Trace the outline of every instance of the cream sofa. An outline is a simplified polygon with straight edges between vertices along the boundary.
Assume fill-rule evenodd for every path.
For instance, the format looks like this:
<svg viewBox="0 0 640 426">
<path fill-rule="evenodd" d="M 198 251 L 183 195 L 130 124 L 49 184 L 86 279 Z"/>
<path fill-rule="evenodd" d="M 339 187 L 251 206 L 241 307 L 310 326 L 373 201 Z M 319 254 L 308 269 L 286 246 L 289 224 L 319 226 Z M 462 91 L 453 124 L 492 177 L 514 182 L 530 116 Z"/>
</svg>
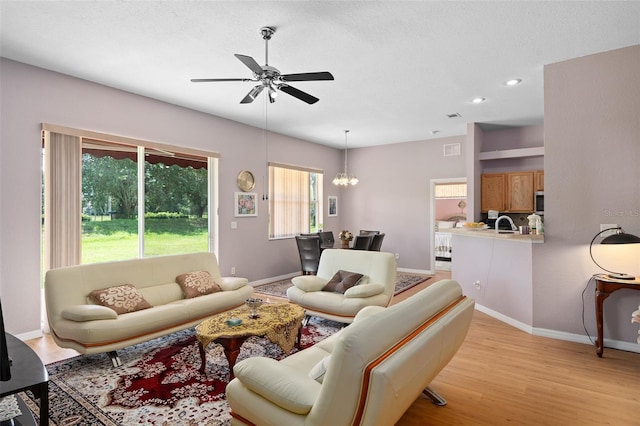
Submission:
<svg viewBox="0 0 640 426">
<path fill-rule="evenodd" d="M 226 388 L 227 399 L 232 411 L 232 425 L 314 426 L 329 425 L 393 425 L 454 356 L 465 338 L 470 325 L 475 304 L 474 300 L 463 295 L 459 284 L 451 280 L 441 280 L 405 300 L 388 308 L 366 307 L 359 312 L 354 322 L 335 334 L 311 347 L 296 353 L 280 361 L 261 357 L 247 358 L 234 366 L 235 377 Z"/>
<path fill-rule="evenodd" d="M 74 349 L 85 354 L 107 352 L 115 365 L 119 365 L 116 350 L 194 326 L 206 318 L 241 305 L 253 294 L 253 287 L 246 284 L 248 279 L 235 277 L 221 277 L 216 256 L 212 253 L 190 253 L 74 266 L 49 270 L 45 277 L 45 296 L 47 315 L 52 337 L 60 347 Z M 134 312 L 119 314 L 107 307 L 94 304 L 88 296 L 91 291 L 116 286 L 129 283 L 135 286 L 152 307 Z M 181 274 L 195 271 L 208 271 L 223 291 L 186 299 L 181 288 L 176 282 L 176 277 Z"/>
<path fill-rule="evenodd" d="M 366 306 L 388 306 L 393 296 L 396 282 L 396 265 L 394 256 L 390 253 L 370 251 L 335 249 L 327 249 L 322 252 L 316 276 L 305 275 L 292 278 L 293 286 L 287 289 L 287 296 L 290 301 L 299 305 L 305 309 L 307 315 L 320 317 L 344 323 L 351 323 L 358 312 Z M 321 290 L 339 270 L 363 274 L 362 282 L 348 289 L 343 293 L 325 291 Z"/>
</svg>

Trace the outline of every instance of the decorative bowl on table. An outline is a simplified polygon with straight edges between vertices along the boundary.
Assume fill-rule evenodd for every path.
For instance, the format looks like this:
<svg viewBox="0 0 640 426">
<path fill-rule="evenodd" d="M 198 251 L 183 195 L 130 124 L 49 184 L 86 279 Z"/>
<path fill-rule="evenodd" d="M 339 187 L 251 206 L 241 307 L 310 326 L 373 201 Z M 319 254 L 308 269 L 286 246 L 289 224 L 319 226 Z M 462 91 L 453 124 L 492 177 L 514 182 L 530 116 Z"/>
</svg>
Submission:
<svg viewBox="0 0 640 426">
<path fill-rule="evenodd" d="M 488 229 L 488 225 L 482 222 L 467 222 L 464 224 L 464 228 L 475 231 L 483 230 Z"/>
<path fill-rule="evenodd" d="M 226 324 L 229 326 L 237 326 L 243 323 L 241 318 L 233 317 L 226 320 Z"/>
<path fill-rule="evenodd" d="M 263 300 L 259 298 L 250 298 L 245 301 L 246 306 L 250 309 L 250 313 L 249 318 L 254 319 L 259 318 L 259 316 L 257 312 L 257 309 L 263 304 Z"/>
</svg>

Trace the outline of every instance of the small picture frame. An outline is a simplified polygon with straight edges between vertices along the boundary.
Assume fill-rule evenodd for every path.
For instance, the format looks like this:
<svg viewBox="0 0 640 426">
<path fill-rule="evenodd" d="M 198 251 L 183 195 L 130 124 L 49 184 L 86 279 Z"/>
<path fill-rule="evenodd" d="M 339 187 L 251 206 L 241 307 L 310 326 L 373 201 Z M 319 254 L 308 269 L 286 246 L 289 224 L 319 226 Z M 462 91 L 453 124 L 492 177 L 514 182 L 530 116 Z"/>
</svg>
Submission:
<svg viewBox="0 0 640 426">
<path fill-rule="evenodd" d="M 338 215 L 338 197 L 336 196 L 328 196 L 328 216 L 330 217 L 334 217 Z"/>
<path fill-rule="evenodd" d="M 234 202 L 235 217 L 248 217 L 257 216 L 257 193 L 239 192 L 235 192 L 235 204 Z"/>
</svg>

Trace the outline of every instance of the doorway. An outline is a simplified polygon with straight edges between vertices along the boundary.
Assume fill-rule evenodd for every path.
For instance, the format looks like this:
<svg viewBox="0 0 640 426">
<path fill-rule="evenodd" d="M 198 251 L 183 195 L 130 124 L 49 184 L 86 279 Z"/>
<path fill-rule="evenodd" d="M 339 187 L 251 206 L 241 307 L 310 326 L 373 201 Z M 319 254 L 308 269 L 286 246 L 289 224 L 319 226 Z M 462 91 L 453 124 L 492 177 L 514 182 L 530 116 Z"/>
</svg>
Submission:
<svg viewBox="0 0 640 426">
<path fill-rule="evenodd" d="M 435 271 L 440 270 L 449 271 L 454 252 L 451 242 L 451 233 L 446 231 L 456 227 L 457 223 L 467 221 L 467 182 L 466 178 L 443 178 L 441 179 L 431 179 L 430 184 L 430 216 L 431 220 L 430 233 L 430 245 L 431 249 L 430 270 Z"/>
</svg>

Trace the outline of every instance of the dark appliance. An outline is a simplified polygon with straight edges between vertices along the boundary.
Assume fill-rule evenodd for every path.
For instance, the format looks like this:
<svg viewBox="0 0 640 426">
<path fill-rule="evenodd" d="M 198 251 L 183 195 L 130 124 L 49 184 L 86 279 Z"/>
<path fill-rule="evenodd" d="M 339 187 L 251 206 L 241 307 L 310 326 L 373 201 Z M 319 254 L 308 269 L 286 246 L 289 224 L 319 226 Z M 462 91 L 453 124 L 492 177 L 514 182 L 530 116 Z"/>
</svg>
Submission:
<svg viewBox="0 0 640 426">
<path fill-rule="evenodd" d="M 544 215 L 544 191 L 536 191 L 534 196 L 535 204 L 535 213 L 538 215 Z"/>
</svg>

